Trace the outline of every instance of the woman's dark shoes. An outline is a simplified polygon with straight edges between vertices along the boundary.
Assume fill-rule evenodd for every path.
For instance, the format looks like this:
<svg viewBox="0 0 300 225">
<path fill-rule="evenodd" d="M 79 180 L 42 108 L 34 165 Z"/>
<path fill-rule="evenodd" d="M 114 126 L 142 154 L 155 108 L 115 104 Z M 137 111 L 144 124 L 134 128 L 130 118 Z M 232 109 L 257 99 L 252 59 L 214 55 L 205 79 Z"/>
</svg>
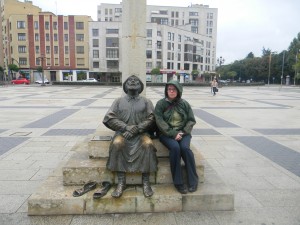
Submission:
<svg viewBox="0 0 300 225">
<path fill-rule="evenodd" d="M 95 182 L 89 182 L 83 185 L 85 186 L 81 187 L 83 188 L 77 189 L 73 192 L 73 196 L 76 197 L 78 197 L 96 188 L 97 183 Z"/>
<path fill-rule="evenodd" d="M 189 192 L 193 192 L 197 191 L 197 185 L 193 185 L 195 186 L 190 186 L 188 189 Z"/>
<path fill-rule="evenodd" d="M 187 185 L 182 184 L 184 185 L 175 185 L 175 188 L 178 189 L 176 190 L 182 194 L 187 194 L 188 190 L 186 186 Z"/>
<path fill-rule="evenodd" d="M 96 199 L 103 198 L 101 197 L 105 196 L 111 187 L 111 183 L 106 181 L 104 181 L 103 183 L 102 181 L 101 187 L 93 194 L 93 198 Z"/>
</svg>

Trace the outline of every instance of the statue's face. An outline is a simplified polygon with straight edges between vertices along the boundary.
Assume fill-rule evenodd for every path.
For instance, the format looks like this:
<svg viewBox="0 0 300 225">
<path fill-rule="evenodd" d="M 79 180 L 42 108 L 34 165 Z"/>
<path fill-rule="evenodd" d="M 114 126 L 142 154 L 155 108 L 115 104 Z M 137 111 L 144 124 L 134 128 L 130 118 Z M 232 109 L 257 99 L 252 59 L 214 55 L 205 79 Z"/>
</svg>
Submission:
<svg viewBox="0 0 300 225">
<path fill-rule="evenodd" d="M 141 84 L 139 78 L 135 76 L 132 76 L 128 78 L 126 84 L 127 91 L 128 90 L 135 90 L 133 91 L 138 90 L 136 91 L 140 90 L 141 86 Z"/>
</svg>

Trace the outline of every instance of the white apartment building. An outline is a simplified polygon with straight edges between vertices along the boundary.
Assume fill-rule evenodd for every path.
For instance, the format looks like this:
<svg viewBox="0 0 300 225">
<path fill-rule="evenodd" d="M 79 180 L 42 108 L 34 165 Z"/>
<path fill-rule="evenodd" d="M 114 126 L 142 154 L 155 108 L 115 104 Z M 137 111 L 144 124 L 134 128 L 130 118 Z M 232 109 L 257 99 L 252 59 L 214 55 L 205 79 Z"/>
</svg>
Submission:
<svg viewBox="0 0 300 225">
<path fill-rule="evenodd" d="M 198 71 L 200 75 L 206 72 L 210 72 L 215 70 L 217 25 L 217 9 L 212 9 L 205 5 L 192 5 L 188 7 L 156 6 L 147 6 L 147 17 L 146 58 L 146 62 L 147 74 L 151 74 L 152 69 L 159 68 L 161 74 L 153 76 L 148 75 L 147 81 L 158 82 L 166 81 L 177 75 L 182 82 L 187 81 L 196 80 L 200 77 L 192 77 L 192 71 Z M 122 31 L 122 4 L 101 4 L 98 8 L 98 21 L 90 22 L 89 26 L 90 48 L 90 76 L 94 76 L 101 81 L 107 81 L 109 82 L 120 81 L 121 68 L 122 60 L 120 56 Z"/>
</svg>

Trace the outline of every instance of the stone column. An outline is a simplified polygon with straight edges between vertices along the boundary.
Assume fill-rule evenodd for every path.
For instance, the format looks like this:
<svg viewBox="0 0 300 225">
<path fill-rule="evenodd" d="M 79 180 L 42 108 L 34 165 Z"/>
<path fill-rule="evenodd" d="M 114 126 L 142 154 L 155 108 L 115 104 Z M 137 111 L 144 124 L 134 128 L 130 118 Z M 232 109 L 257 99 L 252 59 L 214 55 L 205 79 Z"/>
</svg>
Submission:
<svg viewBox="0 0 300 225">
<path fill-rule="evenodd" d="M 134 75 L 138 76 L 146 86 L 146 0 L 122 0 L 122 37 L 121 41 L 122 51 L 121 55 L 122 59 L 121 72 L 122 70 L 122 84 L 129 76 Z M 143 93 L 145 95 L 145 88 Z"/>
</svg>

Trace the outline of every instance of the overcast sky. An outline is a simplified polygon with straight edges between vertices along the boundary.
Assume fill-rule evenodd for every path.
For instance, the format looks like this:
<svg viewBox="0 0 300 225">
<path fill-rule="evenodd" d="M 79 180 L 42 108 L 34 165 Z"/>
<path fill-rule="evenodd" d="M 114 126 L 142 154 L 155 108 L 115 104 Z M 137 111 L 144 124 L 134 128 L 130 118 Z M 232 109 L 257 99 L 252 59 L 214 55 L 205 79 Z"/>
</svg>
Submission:
<svg viewBox="0 0 300 225">
<path fill-rule="evenodd" d="M 191 4 L 203 4 L 208 5 L 212 8 L 218 8 L 218 26 L 217 49 L 217 57 L 222 56 L 225 60 L 225 64 L 245 58 L 251 51 L 256 56 L 261 56 L 263 47 L 279 53 L 284 50 L 287 50 L 291 42 L 297 35 L 300 31 L 300 0 L 192 0 L 188 1 L 180 0 L 175 1 L 165 0 L 147 0 L 148 5 L 180 6 L 185 7 Z M 82 1 L 66 0 L 32 0 L 33 4 L 40 7 L 44 11 L 50 11 L 58 15 L 87 15 L 91 16 L 93 20 L 97 20 L 97 6 L 103 3 L 119 4 L 122 0 L 86 0 Z"/>
</svg>

